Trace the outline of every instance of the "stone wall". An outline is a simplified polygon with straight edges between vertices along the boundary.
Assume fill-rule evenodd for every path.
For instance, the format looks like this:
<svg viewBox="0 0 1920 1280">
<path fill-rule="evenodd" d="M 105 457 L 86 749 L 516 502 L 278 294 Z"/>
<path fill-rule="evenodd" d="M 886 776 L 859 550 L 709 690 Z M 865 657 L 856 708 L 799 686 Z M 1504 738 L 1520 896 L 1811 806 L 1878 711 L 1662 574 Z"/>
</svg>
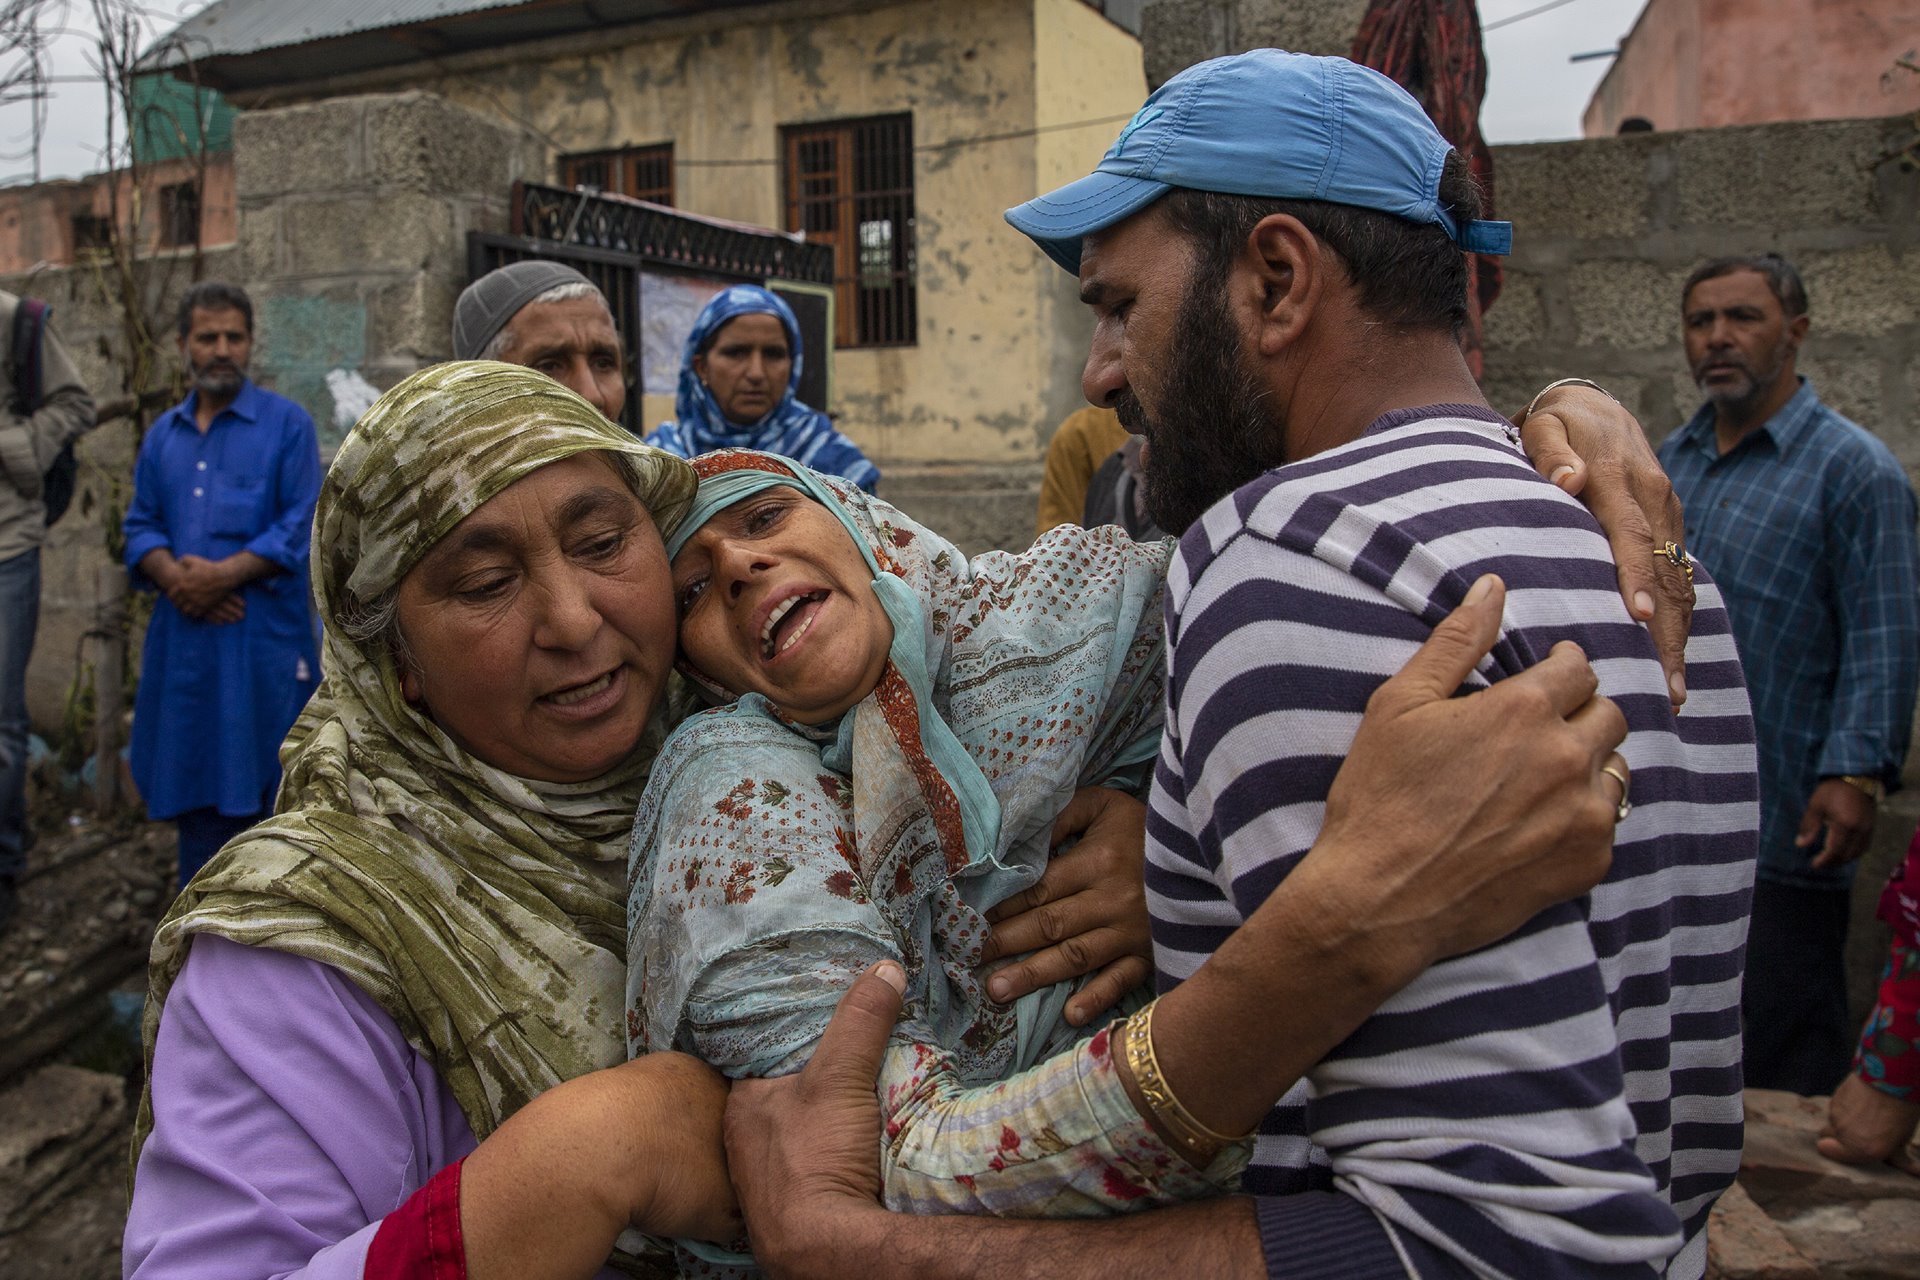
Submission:
<svg viewBox="0 0 1920 1280">
<path fill-rule="evenodd" d="M 1367 0 L 1191 0 L 1150 0 L 1142 12 L 1141 39 L 1149 85 L 1160 85 L 1186 67 L 1209 58 L 1261 47 L 1281 48 L 1301 53 L 1347 55 L 1367 7 Z"/>
<path fill-rule="evenodd" d="M 1519 406 L 1544 382 L 1573 373 L 1593 378 L 1612 390 L 1658 440 L 1691 415 L 1699 400 L 1682 355 L 1679 325 L 1680 290 L 1691 268 L 1717 254 L 1778 251 L 1797 263 L 1810 292 L 1811 331 L 1799 366 L 1830 404 L 1879 435 L 1920 482 L 1920 173 L 1887 157 L 1916 138 L 1912 120 L 1898 118 L 1767 125 L 1494 148 L 1499 214 L 1515 222 L 1515 244 L 1503 293 L 1486 318 L 1488 390 L 1497 405 Z M 1920 757 L 1910 755 L 1907 791 L 1890 799 L 1860 874 L 1853 961 L 1855 1011 L 1861 1015 L 1886 934 L 1871 916 L 1877 888 L 1920 822 Z"/>
<path fill-rule="evenodd" d="M 466 281 L 466 232 L 506 230 L 511 183 L 544 177 L 545 154 L 537 138 L 519 128 L 420 92 L 337 98 L 309 105 L 240 113 L 234 125 L 241 279 L 254 294 L 257 312 L 256 370 L 262 383 L 304 404 L 321 429 L 323 449 L 336 442 L 358 414 L 350 389 L 361 383 L 382 390 L 420 367 L 449 357 L 452 304 Z"/>
<path fill-rule="evenodd" d="M 465 232 L 506 230 L 511 182 L 544 175 L 545 154 L 529 134 L 423 93 L 346 97 L 308 106 L 244 113 L 234 125 L 239 243 L 201 255 L 197 277 L 231 279 L 250 290 L 257 314 L 252 374 L 261 385 L 297 400 L 313 415 L 328 453 L 357 413 L 356 392 L 384 389 L 416 369 L 450 356 L 451 305 L 466 281 Z M 138 441 L 131 420 L 121 419 L 95 431 L 81 442 L 81 490 L 70 513 L 51 531 L 44 557 L 41 623 L 29 677 L 29 709 L 35 727 L 44 734 L 58 730 L 81 655 L 81 637 L 95 618 L 96 567 L 106 564 L 106 521 L 125 509 Z M 101 267 L 84 263 L 0 278 L 0 288 L 45 298 L 55 306 L 55 328 L 102 405 L 127 393 L 128 346 Z M 166 342 L 176 299 L 196 276 L 192 255 L 182 252 L 145 258 L 138 267 L 147 310 Z"/>
</svg>

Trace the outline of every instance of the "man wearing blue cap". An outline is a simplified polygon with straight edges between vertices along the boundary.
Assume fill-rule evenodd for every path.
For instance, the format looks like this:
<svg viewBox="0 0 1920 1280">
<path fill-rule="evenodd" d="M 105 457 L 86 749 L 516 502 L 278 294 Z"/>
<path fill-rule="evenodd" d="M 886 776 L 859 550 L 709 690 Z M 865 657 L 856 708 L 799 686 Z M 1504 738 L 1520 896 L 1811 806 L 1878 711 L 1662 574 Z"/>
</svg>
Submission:
<svg viewBox="0 0 1920 1280">
<path fill-rule="evenodd" d="M 1242 1200 L 1166 1211 L 1106 1225 L 958 1222 L 880 1217 L 850 1165 L 807 1154 L 838 1137 L 790 1108 L 795 1098 L 823 1107 L 850 1059 L 832 1033 L 800 1080 L 739 1086 L 729 1122 L 736 1180 L 759 1253 L 777 1274 L 938 1275 L 1701 1276 L 1707 1211 L 1734 1177 L 1741 1147 L 1739 986 L 1757 826 L 1752 723 L 1723 605 L 1703 573 L 1683 672 L 1664 674 L 1649 634 L 1620 603 L 1605 539 L 1582 507 L 1526 464 L 1511 423 L 1487 407 L 1457 344 L 1466 309 L 1464 251 L 1505 252 L 1510 228 L 1481 220 L 1471 177 L 1412 99 L 1385 77 L 1347 62 L 1264 50 L 1194 66 L 1154 93 L 1090 176 L 1009 212 L 1008 219 L 1077 277 L 1096 319 L 1084 390 L 1147 440 L 1149 506 L 1162 528 L 1185 532 L 1168 576 L 1168 723 L 1150 806 L 1147 885 L 1163 999 L 1114 1032 L 1136 1106 L 1170 1143 L 1201 1162 L 1234 1136 L 1258 1130 Z M 1244 939 L 1344 802 L 1329 793 L 1368 702 L 1455 605 L 1488 599 L 1490 573 L 1509 585 L 1498 643 L 1466 683 L 1481 687 L 1532 667 L 1565 641 L 1582 647 L 1627 723 L 1627 741 L 1602 770 L 1615 822 L 1612 872 L 1587 898 L 1547 909 L 1500 943 L 1432 964 L 1341 1038 L 1275 1106 L 1271 1065 L 1288 1060 L 1297 1026 L 1229 997 L 1262 981 Z M 796 1222 L 796 1169 L 829 1190 L 808 1192 Z M 865 979 L 850 1014 L 876 1006 Z"/>
</svg>

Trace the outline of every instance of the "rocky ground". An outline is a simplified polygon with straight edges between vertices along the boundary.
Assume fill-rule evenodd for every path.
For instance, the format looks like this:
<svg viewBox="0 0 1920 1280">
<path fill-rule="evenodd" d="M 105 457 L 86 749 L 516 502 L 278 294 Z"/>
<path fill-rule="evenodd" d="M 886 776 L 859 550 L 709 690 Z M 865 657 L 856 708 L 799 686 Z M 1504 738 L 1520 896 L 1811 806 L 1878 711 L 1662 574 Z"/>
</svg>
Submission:
<svg viewBox="0 0 1920 1280">
<path fill-rule="evenodd" d="M 19 914 L 0 939 L 0 1276 L 10 1280 L 112 1280 L 120 1274 L 119 1237 L 126 1209 L 128 1140 L 138 1097 L 137 1026 L 147 940 L 172 894 L 173 835 L 170 826 L 78 826 L 45 836 L 31 858 Z M 1888 1169 L 1855 1169 L 1825 1161 L 1812 1149 L 1826 1102 L 1755 1090 L 1747 1093 L 1747 1134 L 1739 1185 L 1722 1199 L 1710 1226 L 1710 1278 L 1728 1280 L 1920 1280 L 1920 1179 Z"/>
<path fill-rule="evenodd" d="M 1726 1280 L 1905 1280 L 1920 1276 L 1920 1179 L 1885 1166 L 1854 1168 L 1820 1158 L 1813 1145 L 1825 1117 L 1826 1101 L 1771 1091 L 1747 1091 L 1747 1129 L 1739 1184 L 1716 1207 L 1710 1227 L 1710 1276 Z"/>
<path fill-rule="evenodd" d="M 19 911 L 0 937 L 0 1277 L 12 1280 L 109 1280 L 120 1275 L 119 1243 L 126 1205 L 127 1155 L 139 1071 L 138 1020 L 148 939 L 173 893 L 174 838 L 170 825 L 80 825 L 42 834 L 20 888 Z"/>
</svg>

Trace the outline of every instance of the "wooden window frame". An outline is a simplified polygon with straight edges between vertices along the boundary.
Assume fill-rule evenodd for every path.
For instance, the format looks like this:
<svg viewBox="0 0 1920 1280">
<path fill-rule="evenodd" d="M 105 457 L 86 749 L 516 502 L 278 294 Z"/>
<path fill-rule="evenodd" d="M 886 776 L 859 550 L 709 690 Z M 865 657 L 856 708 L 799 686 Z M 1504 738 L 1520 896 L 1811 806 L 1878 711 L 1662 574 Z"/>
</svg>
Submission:
<svg viewBox="0 0 1920 1280">
<path fill-rule="evenodd" d="M 911 112 L 783 126 L 781 131 L 782 185 L 786 229 L 804 232 L 810 242 L 830 244 L 835 251 L 836 345 L 845 348 L 917 346 L 917 291 L 914 160 Z"/>
<path fill-rule="evenodd" d="M 88 212 L 69 215 L 69 229 L 73 259 L 107 254 L 111 250 L 113 241 L 113 225 L 110 218 Z"/>
<path fill-rule="evenodd" d="M 191 248 L 199 245 L 201 230 L 201 208 L 197 184 L 189 181 L 160 186 L 156 203 L 158 216 L 157 241 L 161 248 Z"/>
<path fill-rule="evenodd" d="M 669 141 L 593 152 L 562 155 L 558 162 L 558 186 L 571 189 L 586 185 L 610 194 L 621 195 L 668 207 L 675 207 L 676 192 L 673 142 Z M 597 168 L 601 176 L 601 181 L 587 181 L 587 175 Z"/>
</svg>

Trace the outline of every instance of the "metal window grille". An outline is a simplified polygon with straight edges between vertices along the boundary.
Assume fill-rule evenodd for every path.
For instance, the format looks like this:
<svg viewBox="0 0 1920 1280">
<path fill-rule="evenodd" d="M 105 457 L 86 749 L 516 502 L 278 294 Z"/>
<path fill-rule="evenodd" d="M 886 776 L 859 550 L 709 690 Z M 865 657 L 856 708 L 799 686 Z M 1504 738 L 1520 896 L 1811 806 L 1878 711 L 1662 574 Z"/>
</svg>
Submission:
<svg viewBox="0 0 1920 1280">
<path fill-rule="evenodd" d="M 74 257 L 107 252 L 112 243 L 112 221 L 107 217 L 89 214 L 73 215 L 70 221 Z"/>
<path fill-rule="evenodd" d="M 670 207 L 674 206 L 674 176 L 673 143 L 659 144 L 564 156 L 560 160 L 560 185 L 567 188 L 587 187 L 603 192 L 622 195 Z"/>
<path fill-rule="evenodd" d="M 193 182 L 165 185 L 159 191 L 159 244 L 164 247 L 190 247 L 198 244 L 200 233 L 200 203 L 198 190 Z"/>
<path fill-rule="evenodd" d="M 641 278 L 646 271 L 765 283 L 784 293 L 793 281 L 827 287 L 833 279 L 833 253 L 827 247 L 789 239 L 786 235 L 707 220 L 617 197 L 516 181 L 511 191 L 510 235 L 468 232 L 468 271 L 473 280 L 504 264 L 536 257 L 562 261 L 586 274 L 606 295 L 618 330 L 637 353 L 642 341 Z M 801 387 L 803 402 L 826 409 L 831 345 L 825 320 L 810 321 L 807 307 L 796 305 L 810 352 L 827 352 L 828 359 L 808 359 Z M 642 395 L 630 392 L 622 421 L 632 430 L 643 434 Z"/>
<path fill-rule="evenodd" d="M 804 233 L 811 242 L 832 245 L 835 254 L 836 340 L 841 347 L 911 345 L 918 341 L 914 219 L 912 124 L 910 113 L 859 120 L 783 128 L 787 227 Z"/>
</svg>

